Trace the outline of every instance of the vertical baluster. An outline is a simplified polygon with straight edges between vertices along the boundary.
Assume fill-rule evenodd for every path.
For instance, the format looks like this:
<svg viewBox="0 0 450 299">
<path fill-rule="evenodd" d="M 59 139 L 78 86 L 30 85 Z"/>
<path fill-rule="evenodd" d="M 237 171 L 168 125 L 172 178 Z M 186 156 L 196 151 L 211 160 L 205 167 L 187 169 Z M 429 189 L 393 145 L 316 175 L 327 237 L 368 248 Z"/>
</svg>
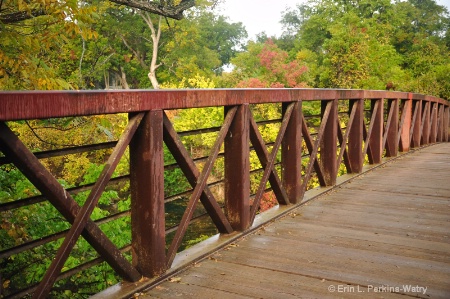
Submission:
<svg viewBox="0 0 450 299">
<path fill-rule="evenodd" d="M 423 112 L 422 110 L 423 115 L 422 122 L 422 126 L 421 130 L 422 132 L 421 145 L 425 145 L 429 144 L 430 140 L 430 116 L 431 108 L 430 110 L 431 102 L 424 100 L 423 102 L 422 100 L 422 104 Z"/>
<path fill-rule="evenodd" d="M 250 169 L 249 158 L 249 109 L 248 104 L 242 104 L 238 109 L 224 142 L 225 146 L 225 152 L 224 156 L 225 166 L 225 213 L 230 223 L 234 230 L 241 231 L 247 229 L 250 225 L 250 206 L 249 202 L 250 190 L 250 182 L 249 173 Z M 225 114 L 230 107 L 226 107 Z"/>
<path fill-rule="evenodd" d="M 449 128 L 448 128 L 450 124 L 450 107 L 448 106 L 446 106 L 444 110 L 444 140 L 442 141 L 449 142 Z"/>
<path fill-rule="evenodd" d="M 413 101 L 414 106 L 413 129 L 411 141 L 411 146 L 412 148 L 416 148 L 420 147 L 421 138 L 421 134 L 422 114 L 422 101 L 420 100 L 417 100 Z"/>
<path fill-rule="evenodd" d="M 397 139 L 399 120 L 399 99 L 392 99 L 388 101 L 388 111 L 392 114 L 389 126 L 387 133 L 386 146 L 386 157 L 393 157 L 397 156 L 398 152 L 398 144 Z"/>
<path fill-rule="evenodd" d="M 142 275 L 149 277 L 155 276 L 163 273 L 166 269 L 165 258 L 165 222 L 164 199 L 164 171 L 163 148 L 163 110 L 148 111 L 130 144 L 130 178 L 131 200 L 132 244 L 133 263 Z"/>
<path fill-rule="evenodd" d="M 402 116 L 401 116 L 403 121 L 401 125 L 399 148 L 400 152 L 405 152 L 409 151 L 410 147 L 410 133 L 412 121 L 412 98 L 410 93 L 408 99 L 402 100 L 403 104 Z"/>
<path fill-rule="evenodd" d="M 431 120 L 430 139 L 430 143 L 436 143 L 437 139 L 437 134 L 438 128 L 437 130 L 438 122 L 438 115 L 439 111 L 438 108 L 438 104 L 437 102 L 431 103 L 433 102 L 430 102 L 431 112 Z"/>
<path fill-rule="evenodd" d="M 350 130 L 349 138 L 348 143 L 348 151 L 349 161 L 352 173 L 360 173 L 362 170 L 364 159 L 362 152 L 363 133 L 364 107 L 364 102 L 363 98 L 358 100 L 349 100 L 349 115 L 356 108 L 355 114 L 352 125 L 346 130 Z"/>
<path fill-rule="evenodd" d="M 337 176 L 337 129 L 338 113 L 337 115 L 338 107 L 338 101 L 333 99 L 331 106 L 330 114 L 327 122 L 325 128 L 324 135 L 321 142 L 320 147 L 320 161 L 323 171 L 325 183 L 326 186 L 331 186 L 335 185 Z M 322 114 L 325 112 L 327 101 L 322 101 L 321 104 Z"/>
<path fill-rule="evenodd" d="M 383 104 L 383 99 L 375 99 L 371 101 L 371 108 L 372 114 L 375 114 L 373 118 L 373 127 L 369 141 L 370 146 L 372 155 L 372 161 L 369 162 L 375 164 L 381 163 L 382 156 L 383 152 L 382 146 L 383 134 L 383 111 L 384 113 Z M 374 109 L 376 104 L 378 105 L 378 109 Z"/>
<path fill-rule="evenodd" d="M 437 142 L 442 142 L 444 138 L 443 136 L 444 130 L 444 118 L 443 120 L 444 114 L 444 105 L 437 103 L 438 115 L 437 135 Z"/>
<path fill-rule="evenodd" d="M 282 144 L 282 182 L 287 194 L 290 203 L 298 203 L 301 199 L 301 179 L 302 157 L 302 102 L 300 101 L 295 103 L 290 120 L 286 129 Z M 283 116 L 289 104 L 290 103 L 283 103 Z"/>
</svg>

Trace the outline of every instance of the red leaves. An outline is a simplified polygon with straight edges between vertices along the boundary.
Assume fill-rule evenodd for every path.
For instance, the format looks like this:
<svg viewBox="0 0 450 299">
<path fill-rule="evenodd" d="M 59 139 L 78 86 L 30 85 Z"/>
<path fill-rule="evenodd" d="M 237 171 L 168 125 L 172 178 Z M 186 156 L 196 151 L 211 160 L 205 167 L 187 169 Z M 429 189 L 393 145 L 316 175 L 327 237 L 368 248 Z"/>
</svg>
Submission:
<svg viewBox="0 0 450 299">
<path fill-rule="evenodd" d="M 238 83 L 236 87 L 239 88 L 263 88 L 267 87 L 266 83 L 262 82 L 260 79 L 256 78 L 248 78 L 250 79 L 243 80 Z"/>
<path fill-rule="evenodd" d="M 275 88 L 283 88 L 288 87 L 292 88 L 297 87 L 305 87 L 308 85 L 304 82 L 302 82 L 302 75 L 309 70 L 306 66 L 300 64 L 298 60 L 290 60 L 287 52 L 278 48 L 278 46 L 269 39 L 262 48 L 260 53 L 257 55 L 260 65 L 259 73 L 262 74 L 256 78 L 251 78 L 243 80 L 237 84 L 237 87 L 244 88 L 264 88 L 268 87 Z"/>
</svg>

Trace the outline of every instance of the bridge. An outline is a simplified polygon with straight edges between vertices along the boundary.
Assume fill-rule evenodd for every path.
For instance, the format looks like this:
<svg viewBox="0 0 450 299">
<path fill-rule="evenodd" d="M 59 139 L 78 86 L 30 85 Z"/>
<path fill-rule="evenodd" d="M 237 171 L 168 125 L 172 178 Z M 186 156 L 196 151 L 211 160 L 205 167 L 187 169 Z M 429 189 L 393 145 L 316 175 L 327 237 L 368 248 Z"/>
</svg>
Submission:
<svg viewBox="0 0 450 299">
<path fill-rule="evenodd" d="M 438 98 L 410 93 L 360 90 L 268 89 L 261 90 L 99 91 L 63 92 L 0 92 L 0 164 L 16 166 L 39 191 L 39 195 L 0 202 L 3 222 L 17 210 L 48 201 L 71 224 L 69 228 L 35 239 L 21 241 L 0 251 L 1 265 L 11 265 L 17 256 L 56 240 L 60 241 L 45 270 L 26 286 L 15 284 L 13 274 L 2 269 L 1 294 L 7 299 L 31 294 L 36 298 L 55 296 L 65 284 L 57 284 L 105 261 L 124 281 L 96 295 L 100 297 L 166 297 L 182 296 L 208 298 L 214 296 L 273 298 L 280 297 L 358 297 L 363 293 L 381 297 L 410 296 L 445 298 L 449 296 L 449 177 L 449 102 Z M 38 119 L 54 119 L 128 113 L 129 121 L 118 141 L 33 152 L 12 128 L 11 122 Z M 64 188 L 41 160 L 110 148 L 110 154 L 95 183 Z M 199 107 L 223 107 L 223 121 L 219 127 L 203 127 L 181 132 L 175 130 L 170 112 Z M 91 217 L 105 189 L 121 180 L 130 181 L 131 208 L 96 220 Z M 220 234 L 180 252 L 189 228 L 202 217 L 197 212 L 200 205 Z M 101 230 L 101 225 L 123 217 L 131 217 L 131 244 L 118 246 Z M 196 157 L 186 148 L 184 136 L 214 133 L 215 139 L 205 156 Z M 177 194 L 165 194 L 164 180 L 167 170 L 179 168 L 192 188 Z M 99 255 L 71 268 L 66 265 L 81 235 Z M 187 199 L 177 225 L 167 226 L 168 205 L 183 195 Z M 129 175 L 116 177 L 112 174 L 129 147 Z M 272 194 L 278 204 L 264 213 L 261 207 L 268 194 Z M 279 113 L 279 118 L 262 119 L 271 104 Z M 271 126 L 276 129 L 274 140 L 264 140 L 264 129 Z M 81 205 L 73 198 L 82 189 L 90 193 Z M 163 142 L 173 157 L 174 163 L 165 163 Z M 216 162 L 223 161 L 223 178 L 216 174 Z M 315 106 L 320 113 L 311 112 Z M 125 254 L 131 251 L 131 260 Z M 260 164 L 254 166 L 255 157 Z"/>
<path fill-rule="evenodd" d="M 295 209 L 291 209 L 277 220 L 266 222 L 250 234 L 243 236 L 191 266 L 183 272 L 175 273 L 162 283 L 154 284 L 149 291 L 139 292 L 139 298 L 265 298 L 403 298 L 450 298 L 450 183 L 450 145 L 446 143 L 426 148 L 382 165 L 375 170 L 344 182 L 337 187 Z M 116 289 L 99 294 L 96 298 L 113 298 L 118 295 L 134 296 L 125 284 Z M 204 245 L 199 245 L 198 251 L 204 250 Z"/>
</svg>

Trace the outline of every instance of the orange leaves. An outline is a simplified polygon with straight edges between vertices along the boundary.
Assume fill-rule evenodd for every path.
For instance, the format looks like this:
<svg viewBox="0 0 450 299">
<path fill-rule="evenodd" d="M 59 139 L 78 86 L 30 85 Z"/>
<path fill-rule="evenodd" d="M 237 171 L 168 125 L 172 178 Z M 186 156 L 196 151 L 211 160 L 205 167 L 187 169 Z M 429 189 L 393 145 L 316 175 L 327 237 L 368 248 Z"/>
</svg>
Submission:
<svg viewBox="0 0 450 299">
<path fill-rule="evenodd" d="M 97 33 L 90 27 L 98 16 L 96 12 L 98 7 L 87 5 L 80 5 L 78 1 L 72 0 L 39 0 L 33 1 L 16 0 L 4 2 L 2 8 L 11 15 L 27 12 L 23 18 L 18 18 L 3 24 L 3 28 L 0 32 L 0 38 L 2 45 L 0 52 L 0 90 L 30 90 L 69 89 L 73 87 L 59 75 L 59 65 L 61 61 L 55 59 L 56 53 L 62 50 L 64 45 L 72 40 L 81 36 L 86 40 L 97 38 Z M 78 59 L 73 54 L 72 59 Z M 1 18 L 6 18 L 4 13 Z"/>
<path fill-rule="evenodd" d="M 256 55 L 258 59 L 257 64 L 259 64 L 258 76 L 255 78 L 255 72 L 254 68 L 249 68 L 254 72 L 251 77 L 240 81 L 235 87 L 260 88 L 264 88 L 268 87 L 275 88 L 281 88 L 288 87 L 292 88 L 297 87 L 306 87 L 307 85 L 304 81 L 303 75 L 308 71 L 308 68 L 297 59 L 291 60 L 287 52 L 278 48 L 278 47 L 272 40 L 268 40 L 263 45 Z"/>
</svg>

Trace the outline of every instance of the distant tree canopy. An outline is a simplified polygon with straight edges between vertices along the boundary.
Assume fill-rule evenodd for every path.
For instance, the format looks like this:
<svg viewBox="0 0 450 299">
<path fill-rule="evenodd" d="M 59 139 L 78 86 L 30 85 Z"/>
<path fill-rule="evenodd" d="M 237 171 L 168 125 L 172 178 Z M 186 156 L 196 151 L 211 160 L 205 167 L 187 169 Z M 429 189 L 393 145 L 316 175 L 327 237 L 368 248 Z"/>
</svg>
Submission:
<svg viewBox="0 0 450 299">
<path fill-rule="evenodd" d="M 63 13 L 62 9 L 67 8 L 72 9 L 78 6 L 78 1 L 32 1 L 32 2 L 17 0 L 13 0 L 9 1 L 0 1 L 0 22 L 4 24 L 12 24 L 35 18 L 41 16 L 50 16 Z M 132 8 L 134 8 L 154 14 L 160 15 L 164 17 L 180 20 L 183 18 L 183 12 L 197 5 L 196 0 L 182 0 L 174 1 L 172 0 L 162 1 L 117 0 L 110 0 L 111 2 Z M 219 0 L 212 0 L 211 3 L 212 4 Z"/>
<path fill-rule="evenodd" d="M 109 1 L 93 1 L 89 2 L 69 1 L 37 1 L 32 3 L 20 1 L 2 1 L 0 12 L 0 36 L 2 43 L 0 50 L 0 89 L 78 89 L 101 88 L 157 88 L 160 81 L 175 81 L 200 75 L 211 77 L 221 73 L 221 67 L 229 61 L 240 47 L 246 32 L 241 23 L 229 23 L 224 17 L 215 15 L 210 9 L 217 1 L 197 1 L 193 8 L 194 1 L 139 1 L 129 2 L 129 6 L 117 5 Z M 141 3 L 142 9 L 129 8 L 137 3 Z M 181 20 L 181 13 L 189 8 L 193 9 L 184 12 L 185 17 Z M 152 11 L 151 7 L 158 7 L 157 11 Z"/>
<path fill-rule="evenodd" d="M 411 0 L 407 1 L 375 0 L 348 1 L 341 0 L 311 0 L 284 13 L 282 20 L 285 30 L 284 34 L 276 43 L 294 57 L 299 55 L 305 58 L 308 62 L 313 80 L 310 84 L 316 87 L 363 88 L 382 89 L 389 83 L 401 90 L 433 94 L 449 98 L 450 94 L 449 76 L 450 66 L 450 18 L 446 8 L 437 4 L 434 0 Z"/>
</svg>

